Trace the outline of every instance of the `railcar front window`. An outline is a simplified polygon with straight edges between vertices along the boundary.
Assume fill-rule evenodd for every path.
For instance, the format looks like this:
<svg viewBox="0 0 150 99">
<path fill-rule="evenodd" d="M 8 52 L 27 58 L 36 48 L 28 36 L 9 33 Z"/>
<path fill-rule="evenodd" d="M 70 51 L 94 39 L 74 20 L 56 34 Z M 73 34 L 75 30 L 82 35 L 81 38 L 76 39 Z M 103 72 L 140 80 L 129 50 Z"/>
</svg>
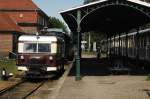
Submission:
<svg viewBox="0 0 150 99">
<path fill-rule="evenodd" d="M 36 52 L 37 44 L 30 43 L 26 43 L 24 46 L 24 52 L 31 53 L 32 53 Z"/>
<path fill-rule="evenodd" d="M 38 52 L 50 52 L 50 44 L 38 44 Z"/>
</svg>

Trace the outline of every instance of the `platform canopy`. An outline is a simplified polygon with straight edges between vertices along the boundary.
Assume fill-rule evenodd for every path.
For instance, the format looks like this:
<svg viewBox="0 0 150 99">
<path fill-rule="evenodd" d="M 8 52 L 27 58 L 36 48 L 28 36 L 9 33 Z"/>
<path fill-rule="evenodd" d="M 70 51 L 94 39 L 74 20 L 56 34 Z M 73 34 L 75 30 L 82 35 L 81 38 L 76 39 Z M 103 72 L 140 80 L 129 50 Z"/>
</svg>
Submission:
<svg viewBox="0 0 150 99">
<path fill-rule="evenodd" d="M 137 30 L 139 30 L 139 27 L 144 25 L 150 23 L 150 4 L 142 1 L 136 0 L 98 0 L 100 1 L 93 2 L 88 4 L 73 8 L 60 12 L 60 13 L 66 22 L 73 33 L 74 41 L 76 41 L 75 46 L 75 51 L 76 71 L 76 80 L 80 80 L 81 79 L 80 72 L 80 59 L 81 53 L 80 49 L 81 37 L 81 33 L 91 31 L 97 31 L 107 35 L 107 40 L 108 42 L 108 38 L 112 38 L 110 37 L 116 34 L 119 34 L 123 32 L 127 32 L 132 29 L 137 28 Z M 139 32 L 137 31 L 137 38 Z M 120 42 L 119 45 L 120 47 Z"/>
<path fill-rule="evenodd" d="M 79 25 L 81 29 L 81 32 L 93 31 L 97 31 L 107 33 L 113 34 L 115 33 L 126 32 L 130 30 L 130 29 L 137 28 L 150 22 L 150 4 L 142 1 L 136 0 L 101 0 L 94 2 L 84 5 L 66 10 L 60 12 L 60 13 L 68 25 L 72 32 L 76 32 Z M 80 11 L 81 15 L 80 15 L 81 17 L 79 21 L 78 18 L 77 12 Z"/>
</svg>

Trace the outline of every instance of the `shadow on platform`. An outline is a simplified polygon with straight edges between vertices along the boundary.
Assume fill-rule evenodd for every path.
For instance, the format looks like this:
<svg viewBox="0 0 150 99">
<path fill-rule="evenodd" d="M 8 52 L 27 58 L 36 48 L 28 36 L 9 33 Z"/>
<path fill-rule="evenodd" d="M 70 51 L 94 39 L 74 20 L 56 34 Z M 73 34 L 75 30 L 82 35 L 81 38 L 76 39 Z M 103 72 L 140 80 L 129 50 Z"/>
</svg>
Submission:
<svg viewBox="0 0 150 99">
<path fill-rule="evenodd" d="M 106 59 L 97 60 L 96 58 L 82 58 L 81 61 L 81 76 L 99 76 L 110 75 L 109 69 L 108 68 L 109 66 Z M 69 76 L 75 76 L 75 70 L 76 72 L 75 66 L 76 65 L 74 65 L 71 70 L 69 74 Z"/>
<path fill-rule="evenodd" d="M 132 70 L 129 72 L 119 72 L 115 73 L 117 72 L 114 73 L 111 71 L 110 70 L 111 67 L 108 60 L 106 58 L 102 59 L 99 59 L 99 60 L 95 58 L 82 58 L 81 61 L 81 76 L 100 76 L 115 75 L 123 75 L 121 74 L 126 75 L 138 75 L 136 76 L 144 75 L 148 75 L 150 72 L 149 70 L 143 70 L 142 68 L 138 68 L 138 67 L 136 68 L 131 67 L 133 66 L 128 66 L 129 70 L 130 69 Z M 68 76 L 75 76 L 76 69 L 75 67 L 75 63 L 71 70 Z"/>
</svg>

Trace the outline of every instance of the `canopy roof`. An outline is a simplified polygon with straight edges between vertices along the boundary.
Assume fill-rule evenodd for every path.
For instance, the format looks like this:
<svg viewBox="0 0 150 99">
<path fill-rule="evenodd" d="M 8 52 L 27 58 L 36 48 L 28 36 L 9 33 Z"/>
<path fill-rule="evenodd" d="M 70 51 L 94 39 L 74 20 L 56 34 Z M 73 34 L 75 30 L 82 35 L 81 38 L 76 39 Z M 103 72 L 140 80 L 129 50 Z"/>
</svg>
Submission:
<svg viewBox="0 0 150 99">
<path fill-rule="evenodd" d="M 78 25 L 77 18 L 77 11 L 81 10 L 81 18 L 80 22 L 81 32 L 94 31 L 98 31 L 111 34 L 117 33 L 126 32 L 134 28 L 138 28 L 138 27 L 146 24 L 150 22 L 150 4 L 142 1 L 136 0 L 102 0 L 94 2 L 88 4 L 77 7 L 62 11 L 60 13 L 68 25 L 72 32 L 76 32 L 77 30 Z"/>
</svg>

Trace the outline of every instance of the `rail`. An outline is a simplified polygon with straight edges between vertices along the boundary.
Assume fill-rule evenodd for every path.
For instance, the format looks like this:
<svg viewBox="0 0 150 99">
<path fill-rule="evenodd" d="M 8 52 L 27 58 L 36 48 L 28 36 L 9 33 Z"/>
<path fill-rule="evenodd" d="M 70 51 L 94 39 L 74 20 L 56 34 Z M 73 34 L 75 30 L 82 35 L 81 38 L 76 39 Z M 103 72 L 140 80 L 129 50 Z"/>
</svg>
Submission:
<svg viewBox="0 0 150 99">
<path fill-rule="evenodd" d="M 25 82 L 23 81 L 21 81 L 17 83 L 16 84 L 9 87 L 5 88 L 1 90 L 0 91 L 0 96 L 4 94 L 4 93 L 8 91 L 21 84 Z"/>
<path fill-rule="evenodd" d="M 0 91 L 0 98 L 4 99 L 7 98 L 5 99 L 12 97 L 10 98 L 17 99 L 26 99 L 28 97 L 41 87 L 45 82 L 45 81 L 40 82 L 36 83 L 26 82 L 27 81 L 23 81 L 21 82 L 20 82 L 8 88 L 4 89 Z"/>
</svg>

